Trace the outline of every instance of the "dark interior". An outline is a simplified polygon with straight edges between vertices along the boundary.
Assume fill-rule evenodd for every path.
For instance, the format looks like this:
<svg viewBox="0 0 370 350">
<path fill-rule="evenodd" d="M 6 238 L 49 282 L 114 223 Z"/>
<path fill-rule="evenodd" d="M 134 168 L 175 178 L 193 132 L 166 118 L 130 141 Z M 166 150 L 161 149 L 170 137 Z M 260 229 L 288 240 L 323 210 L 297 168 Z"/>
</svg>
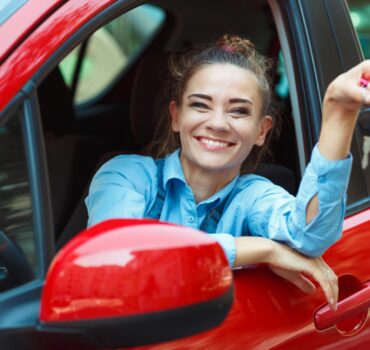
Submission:
<svg viewBox="0 0 370 350">
<path fill-rule="evenodd" d="M 265 1 L 257 0 L 242 1 L 236 0 L 223 1 L 213 0 L 183 0 L 177 1 L 164 0 L 151 2 L 166 11 L 166 23 L 152 41 L 124 71 L 106 92 L 92 102 L 79 106 L 74 105 L 71 89 L 65 84 L 58 67 L 53 70 L 39 86 L 38 93 L 44 131 L 51 190 L 55 233 L 58 248 L 86 226 L 87 217 L 83 202 L 92 176 L 100 164 L 114 155 L 120 153 L 141 153 L 151 138 L 156 122 L 156 116 L 153 110 L 159 87 L 158 72 L 162 72 L 166 64 L 164 58 L 168 52 L 177 51 L 196 44 L 216 39 L 225 33 L 242 35 L 253 41 L 260 52 L 276 60 L 280 50 L 278 38 L 269 7 Z M 257 172 L 286 188 L 290 193 L 295 193 L 299 176 L 296 143 L 289 99 L 276 97 L 283 121 L 281 137 L 272 145 L 273 157 L 265 161 Z M 278 82 L 279 76 L 273 70 L 272 77 L 274 82 Z"/>
</svg>

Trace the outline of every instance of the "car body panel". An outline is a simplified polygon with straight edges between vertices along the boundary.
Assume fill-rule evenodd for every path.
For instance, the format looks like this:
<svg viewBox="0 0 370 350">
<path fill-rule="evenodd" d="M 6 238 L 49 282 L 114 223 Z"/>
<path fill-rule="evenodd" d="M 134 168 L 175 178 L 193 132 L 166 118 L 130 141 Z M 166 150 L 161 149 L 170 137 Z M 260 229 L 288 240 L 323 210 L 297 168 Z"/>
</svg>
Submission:
<svg viewBox="0 0 370 350">
<path fill-rule="evenodd" d="M 0 113 L 5 107 L 24 86 L 51 55 L 77 31 L 81 27 L 108 6 L 116 1 L 112 0 L 70 0 L 49 17 L 29 35 L 26 41 L 22 42 L 8 57 L 0 66 Z"/>
<path fill-rule="evenodd" d="M 317 349 L 321 348 L 330 349 L 364 349 L 370 347 L 370 318 L 366 310 L 367 323 L 363 318 L 363 312 L 351 318 L 352 322 L 344 332 L 345 326 L 339 324 L 339 331 L 335 326 L 320 332 L 315 328 L 314 317 L 314 312 L 327 303 L 322 292 L 319 288 L 314 296 L 305 295 L 297 289 L 292 289 L 290 284 L 281 280 L 265 267 L 251 267 L 250 269 L 234 270 L 235 299 L 233 307 L 223 324 L 215 329 L 202 334 L 167 343 L 137 348 L 143 350 L 197 349 L 196 350 L 211 348 L 216 350 L 227 349 L 233 350 L 246 349 Z M 331 247 L 324 255 L 325 260 L 338 275 L 342 294 L 351 286 L 343 282 L 347 275 L 352 275 L 362 282 L 370 281 L 370 254 L 370 211 L 365 211 L 349 218 L 341 240 Z M 355 331 L 351 332 L 358 324 L 359 328 Z"/>
<path fill-rule="evenodd" d="M 23 40 L 31 33 L 33 29 L 37 27 L 45 18 L 66 0 L 29 0 L 22 5 L 22 2 L 20 8 L 8 18 L 5 21 L 0 27 L 0 36 L 2 39 L 0 43 L 0 62 L 2 62 L 7 55 Z"/>
</svg>

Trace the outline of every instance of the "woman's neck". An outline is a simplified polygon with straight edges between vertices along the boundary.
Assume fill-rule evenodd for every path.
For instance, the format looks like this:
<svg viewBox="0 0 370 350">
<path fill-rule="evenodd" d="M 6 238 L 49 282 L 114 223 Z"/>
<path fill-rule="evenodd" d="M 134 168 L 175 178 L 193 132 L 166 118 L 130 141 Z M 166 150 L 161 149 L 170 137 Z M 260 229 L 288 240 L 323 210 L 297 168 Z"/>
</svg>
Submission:
<svg viewBox="0 0 370 350">
<path fill-rule="evenodd" d="M 223 188 L 235 178 L 239 174 L 234 169 L 216 170 L 214 171 L 206 169 L 201 168 L 196 166 L 192 166 L 189 162 L 185 160 L 180 157 L 180 159 L 187 184 L 191 187 L 195 198 L 196 203 L 198 203 L 209 198 Z"/>
</svg>

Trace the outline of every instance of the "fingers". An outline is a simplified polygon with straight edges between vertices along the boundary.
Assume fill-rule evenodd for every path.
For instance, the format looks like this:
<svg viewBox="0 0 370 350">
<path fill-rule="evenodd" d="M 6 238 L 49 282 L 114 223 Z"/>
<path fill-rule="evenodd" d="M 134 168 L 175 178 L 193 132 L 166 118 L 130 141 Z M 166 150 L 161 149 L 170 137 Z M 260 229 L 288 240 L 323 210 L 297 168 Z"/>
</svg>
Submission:
<svg viewBox="0 0 370 350">
<path fill-rule="evenodd" d="M 318 260 L 320 267 L 321 271 L 323 271 L 323 274 L 326 281 L 329 285 L 331 292 L 332 303 L 331 304 L 333 309 L 336 310 L 337 306 L 338 299 L 339 293 L 338 280 L 337 276 L 331 268 L 326 264 L 322 258 L 319 258 Z"/>
<path fill-rule="evenodd" d="M 360 64 L 362 75 L 365 79 L 370 80 L 370 60 L 366 60 L 360 63 Z"/>
<path fill-rule="evenodd" d="M 338 296 L 339 292 L 338 283 L 338 279 L 336 275 L 328 265 L 324 262 L 322 258 L 315 258 L 314 262 L 316 266 L 313 270 L 312 276 L 320 285 L 331 308 L 335 311 L 337 308 Z"/>
<path fill-rule="evenodd" d="M 341 103 L 346 108 L 352 110 L 360 108 L 364 104 L 370 104 L 370 85 L 364 88 L 364 81 L 370 81 L 370 60 L 367 60 L 360 63 L 351 69 L 345 72 L 336 78 L 331 85 L 333 85 L 329 95 L 333 99 L 337 102 Z"/>
<path fill-rule="evenodd" d="M 274 273 L 295 285 L 297 287 L 302 291 L 307 294 L 314 294 L 316 290 L 316 288 L 314 284 L 308 279 L 302 275 L 298 272 L 270 266 L 270 268 Z"/>
<path fill-rule="evenodd" d="M 313 294 L 316 292 L 316 288 L 314 284 L 308 279 L 302 275 L 298 274 L 295 280 L 291 281 L 294 284 L 302 291 L 307 294 Z"/>
<path fill-rule="evenodd" d="M 309 293 L 314 292 L 315 288 L 310 281 L 300 274 L 304 273 L 314 278 L 318 282 L 322 289 L 328 302 L 333 310 L 336 310 L 339 290 L 338 287 L 338 279 L 336 275 L 328 265 L 324 261 L 321 257 L 317 258 L 308 258 L 286 246 L 281 244 L 276 244 L 274 253 L 268 262 L 271 268 L 275 273 L 291 282 L 304 292 Z"/>
<path fill-rule="evenodd" d="M 368 94 L 368 90 L 370 86 L 368 86 L 370 79 L 370 60 L 365 60 L 348 72 L 349 77 L 354 81 L 347 85 L 347 87 L 352 93 L 356 101 L 359 105 L 366 104 L 370 104 L 370 94 Z"/>
</svg>

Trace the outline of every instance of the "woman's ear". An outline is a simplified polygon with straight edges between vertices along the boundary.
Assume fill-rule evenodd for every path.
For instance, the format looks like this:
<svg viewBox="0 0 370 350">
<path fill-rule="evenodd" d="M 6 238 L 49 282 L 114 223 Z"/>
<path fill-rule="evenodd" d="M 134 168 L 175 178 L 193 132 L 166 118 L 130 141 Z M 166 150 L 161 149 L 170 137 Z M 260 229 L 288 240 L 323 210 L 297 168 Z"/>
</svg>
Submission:
<svg viewBox="0 0 370 350">
<path fill-rule="evenodd" d="M 258 146 L 262 146 L 264 143 L 267 135 L 273 125 L 272 117 L 270 115 L 266 115 L 260 123 L 259 129 L 259 133 L 256 138 L 255 144 Z"/>
<path fill-rule="evenodd" d="M 172 128 L 174 132 L 179 132 L 179 123 L 178 119 L 179 115 L 179 110 L 177 105 L 175 101 L 173 99 L 170 103 L 169 107 L 169 111 L 171 116 L 172 122 Z"/>
</svg>

